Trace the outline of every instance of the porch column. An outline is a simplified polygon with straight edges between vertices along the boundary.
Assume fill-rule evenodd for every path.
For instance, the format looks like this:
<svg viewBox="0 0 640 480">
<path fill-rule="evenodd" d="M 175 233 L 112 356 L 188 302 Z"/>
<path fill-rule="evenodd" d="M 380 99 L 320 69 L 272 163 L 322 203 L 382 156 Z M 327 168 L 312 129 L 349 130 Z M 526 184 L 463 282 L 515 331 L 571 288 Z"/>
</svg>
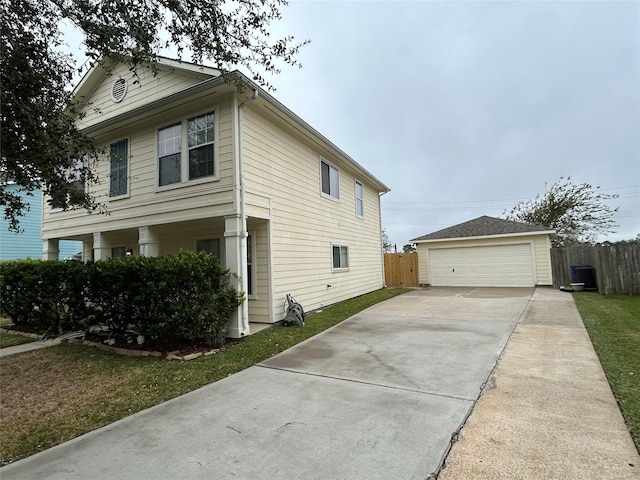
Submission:
<svg viewBox="0 0 640 480">
<path fill-rule="evenodd" d="M 91 241 L 83 240 L 82 257 L 82 261 L 84 262 L 88 262 L 92 260 L 93 256 L 92 257 L 93 251 L 93 242 Z"/>
<path fill-rule="evenodd" d="M 245 233 L 242 229 L 242 220 L 240 215 L 225 217 L 225 252 L 226 268 L 230 270 L 230 284 L 234 286 L 238 292 L 246 292 L 246 240 Z M 234 312 L 229 320 L 228 327 L 228 336 L 232 338 L 240 338 L 249 334 L 249 329 L 248 318 L 245 313 L 247 308 L 247 300 L 245 300 Z"/>
<path fill-rule="evenodd" d="M 110 246 L 108 242 L 103 234 L 99 232 L 95 232 L 93 235 L 93 244 L 94 260 L 106 260 L 111 258 L 111 250 Z"/>
<path fill-rule="evenodd" d="M 59 260 L 59 239 L 43 239 L 43 243 L 42 260 Z"/>
<path fill-rule="evenodd" d="M 139 249 L 140 255 L 147 257 L 158 257 L 160 253 L 160 243 L 157 235 L 151 227 L 143 226 L 139 228 Z"/>
</svg>

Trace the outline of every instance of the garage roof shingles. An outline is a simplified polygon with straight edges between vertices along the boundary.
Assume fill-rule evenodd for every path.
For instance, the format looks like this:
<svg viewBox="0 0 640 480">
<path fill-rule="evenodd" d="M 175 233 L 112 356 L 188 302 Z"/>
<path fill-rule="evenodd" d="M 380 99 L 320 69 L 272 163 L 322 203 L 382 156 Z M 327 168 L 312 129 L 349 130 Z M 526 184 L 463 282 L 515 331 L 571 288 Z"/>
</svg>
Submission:
<svg viewBox="0 0 640 480">
<path fill-rule="evenodd" d="M 410 241 L 415 242 L 431 240 L 450 239 L 485 236 L 494 236 L 514 234 L 539 233 L 552 233 L 551 229 L 541 226 L 517 222 L 486 216 L 482 216 L 475 219 L 447 228 L 416 238 Z"/>
</svg>

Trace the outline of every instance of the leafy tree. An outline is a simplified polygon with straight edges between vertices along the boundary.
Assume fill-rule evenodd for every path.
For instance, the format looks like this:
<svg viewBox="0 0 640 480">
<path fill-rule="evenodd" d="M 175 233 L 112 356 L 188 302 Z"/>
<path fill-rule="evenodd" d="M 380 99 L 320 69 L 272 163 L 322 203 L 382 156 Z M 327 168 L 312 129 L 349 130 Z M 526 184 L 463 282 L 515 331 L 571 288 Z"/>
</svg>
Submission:
<svg viewBox="0 0 640 480">
<path fill-rule="evenodd" d="M 277 74 L 281 64 L 300 66 L 295 56 L 307 41 L 296 44 L 291 36 L 276 40 L 269 38 L 269 24 L 281 18 L 280 8 L 286 4 L 286 0 L 107 0 L 3 0 L 0 4 L 1 104 L 0 203 L 11 230 L 19 231 L 19 219 L 29 208 L 15 190 L 9 191 L 6 182 L 15 181 L 20 191 L 29 193 L 41 188 L 54 199 L 55 204 L 63 209 L 85 208 L 91 211 L 101 208 L 93 197 L 76 187 L 78 181 L 89 184 L 98 182 L 91 168 L 103 153 L 94 142 L 74 126 L 79 113 L 71 98 L 70 84 L 73 78 L 87 69 L 87 62 L 80 66 L 78 60 L 66 53 L 61 27 L 77 29 L 84 34 L 83 51 L 90 63 L 101 62 L 107 69 L 118 61 L 129 64 L 133 77 L 140 68 L 151 68 L 162 48 L 176 47 L 179 59 L 186 56 L 196 63 L 208 61 L 225 74 L 243 65 L 260 85 L 273 89 L 258 71 Z"/>
<path fill-rule="evenodd" d="M 403 247 L 403 252 L 406 253 L 414 253 L 417 251 L 416 246 L 415 244 L 405 244 Z"/>
<path fill-rule="evenodd" d="M 386 231 L 383 227 L 382 231 L 382 235 L 383 253 L 391 253 L 394 246 L 390 243 L 388 235 Z"/>
<path fill-rule="evenodd" d="M 552 241 L 554 247 L 560 247 L 584 243 L 593 244 L 598 234 L 614 233 L 613 228 L 617 226 L 613 219 L 613 214 L 618 211 L 603 203 L 618 196 L 598 192 L 599 187 L 594 187 L 587 183 L 576 185 L 572 183 L 570 177 L 561 177 L 559 181 L 547 188 L 543 196 L 538 195 L 534 200 L 520 201 L 510 210 L 504 212 L 508 220 L 523 222 L 543 226 L 556 231 L 556 237 Z"/>
<path fill-rule="evenodd" d="M 607 240 L 600 243 L 599 245 L 604 246 L 625 245 L 640 245 L 640 233 L 633 238 L 634 239 L 621 240 L 613 242 Z"/>
</svg>

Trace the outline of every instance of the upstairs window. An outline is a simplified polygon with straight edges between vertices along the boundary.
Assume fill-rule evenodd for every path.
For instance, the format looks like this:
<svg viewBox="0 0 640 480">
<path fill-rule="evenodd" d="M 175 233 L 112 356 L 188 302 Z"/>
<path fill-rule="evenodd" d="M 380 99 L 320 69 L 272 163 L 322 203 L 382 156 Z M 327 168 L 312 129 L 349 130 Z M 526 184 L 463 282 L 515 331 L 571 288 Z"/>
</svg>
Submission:
<svg viewBox="0 0 640 480">
<path fill-rule="evenodd" d="M 325 161 L 321 159 L 321 173 L 322 193 L 330 196 L 336 199 L 339 199 L 339 173 L 338 169 L 334 167 Z"/>
<path fill-rule="evenodd" d="M 115 197 L 125 195 L 127 194 L 128 174 L 128 139 L 124 139 L 110 144 L 110 182 L 109 197 Z"/>
<path fill-rule="evenodd" d="M 164 186 L 189 181 L 214 177 L 217 175 L 215 147 L 215 112 L 210 112 L 160 129 L 158 131 L 158 186 Z"/>
<path fill-rule="evenodd" d="M 214 117 L 213 112 L 205 115 L 188 120 L 188 138 L 189 160 L 189 179 L 191 180 L 214 175 Z"/>
<path fill-rule="evenodd" d="M 181 156 L 182 136 L 181 131 L 182 127 L 181 123 L 160 129 L 158 133 L 159 180 L 159 185 L 162 186 L 181 182 Z"/>
<path fill-rule="evenodd" d="M 74 160 L 73 165 L 65 170 L 64 175 L 66 180 L 71 186 L 71 190 L 64 190 L 61 192 L 49 192 L 51 199 L 48 201 L 52 209 L 66 209 L 69 205 L 69 201 L 75 198 L 86 193 L 85 181 L 83 177 L 83 169 L 86 168 L 87 160 L 84 158 Z"/>
<path fill-rule="evenodd" d="M 364 216 L 363 197 L 363 188 L 362 184 L 356 181 L 355 184 L 355 198 L 356 214 L 359 218 Z"/>
</svg>

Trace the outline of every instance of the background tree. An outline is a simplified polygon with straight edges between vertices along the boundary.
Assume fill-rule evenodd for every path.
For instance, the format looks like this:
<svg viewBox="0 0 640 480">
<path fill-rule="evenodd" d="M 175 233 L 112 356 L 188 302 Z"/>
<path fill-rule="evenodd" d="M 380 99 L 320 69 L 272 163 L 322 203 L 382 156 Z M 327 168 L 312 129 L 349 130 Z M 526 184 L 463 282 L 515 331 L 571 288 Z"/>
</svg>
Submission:
<svg viewBox="0 0 640 480">
<path fill-rule="evenodd" d="M 612 242 L 607 240 L 600 243 L 599 244 L 599 245 L 604 246 L 625 245 L 640 245 L 640 233 L 639 233 L 632 239 L 621 240 Z"/>
<path fill-rule="evenodd" d="M 504 212 L 506 219 L 533 224 L 556 230 L 556 238 L 551 240 L 554 247 L 566 246 L 584 243 L 593 244 L 599 234 L 615 233 L 613 229 L 616 225 L 613 219 L 613 214 L 618 211 L 609 207 L 605 202 L 618 196 L 605 194 L 598 191 L 599 187 L 594 187 L 587 183 L 576 185 L 572 183 L 570 177 L 561 177 L 559 181 L 548 187 L 543 196 L 537 195 L 535 200 L 520 201 L 510 210 Z"/>
<path fill-rule="evenodd" d="M 383 253 L 392 253 L 393 247 L 392 243 L 391 245 L 390 243 L 388 235 L 385 229 L 383 227 L 381 235 L 382 234 Z"/>
<path fill-rule="evenodd" d="M 116 62 L 127 62 L 134 77 L 139 68 L 151 68 L 162 48 L 175 47 L 178 55 L 197 63 L 207 62 L 225 73 L 242 66 L 265 88 L 273 89 L 260 72 L 278 74 L 282 64 L 299 66 L 296 56 L 301 46 L 308 42 L 294 43 L 293 37 L 270 39 L 268 26 L 282 17 L 280 10 L 287 0 L 107 0 L 3 0 L 0 4 L 1 91 L 0 96 L 0 203 L 12 230 L 19 231 L 19 218 L 29 207 L 18 193 L 5 187 L 10 180 L 28 195 L 41 188 L 62 208 L 85 208 L 92 212 L 100 207 L 94 198 L 74 186 L 75 182 L 97 183 L 92 169 L 103 153 L 94 142 L 75 127 L 78 112 L 71 100 L 71 81 L 93 64 L 100 61 L 106 67 Z M 61 26 L 84 33 L 83 52 L 89 60 L 80 66 L 78 60 L 66 53 Z"/>
<path fill-rule="evenodd" d="M 403 247 L 403 252 L 406 253 L 414 253 L 417 251 L 416 246 L 415 244 L 405 244 Z"/>
</svg>

